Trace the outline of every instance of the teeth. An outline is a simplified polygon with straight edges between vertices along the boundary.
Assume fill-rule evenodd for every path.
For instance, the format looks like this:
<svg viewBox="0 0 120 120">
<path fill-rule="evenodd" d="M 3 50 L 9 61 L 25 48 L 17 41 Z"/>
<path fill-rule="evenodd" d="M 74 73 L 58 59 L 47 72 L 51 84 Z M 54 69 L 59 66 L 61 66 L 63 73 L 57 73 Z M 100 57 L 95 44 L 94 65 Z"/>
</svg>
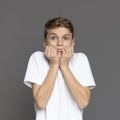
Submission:
<svg viewBox="0 0 120 120">
<path fill-rule="evenodd" d="M 62 49 L 58 49 L 57 51 L 62 51 Z"/>
</svg>

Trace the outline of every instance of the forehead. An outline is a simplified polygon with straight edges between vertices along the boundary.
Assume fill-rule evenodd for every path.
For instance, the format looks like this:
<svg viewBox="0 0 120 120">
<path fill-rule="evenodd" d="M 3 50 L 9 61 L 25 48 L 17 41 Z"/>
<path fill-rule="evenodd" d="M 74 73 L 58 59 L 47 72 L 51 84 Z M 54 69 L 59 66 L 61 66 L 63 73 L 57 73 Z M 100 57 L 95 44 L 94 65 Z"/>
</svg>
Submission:
<svg viewBox="0 0 120 120">
<path fill-rule="evenodd" d="M 54 34 L 57 35 L 72 35 L 72 34 L 68 28 L 62 27 L 58 27 L 56 28 L 50 29 L 46 32 L 48 32 L 48 35 Z"/>
</svg>

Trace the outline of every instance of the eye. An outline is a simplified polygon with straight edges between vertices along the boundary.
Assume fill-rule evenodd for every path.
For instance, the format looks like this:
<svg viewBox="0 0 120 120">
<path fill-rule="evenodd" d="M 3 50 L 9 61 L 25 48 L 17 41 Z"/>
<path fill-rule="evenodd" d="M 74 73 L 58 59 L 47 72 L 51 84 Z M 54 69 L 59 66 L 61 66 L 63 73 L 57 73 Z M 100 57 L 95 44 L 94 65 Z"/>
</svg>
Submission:
<svg viewBox="0 0 120 120">
<path fill-rule="evenodd" d="M 48 39 L 52 40 L 56 40 L 58 38 L 55 36 L 50 36 L 50 38 Z"/>
<path fill-rule="evenodd" d="M 70 40 L 71 38 L 66 36 L 62 39 L 66 40 Z"/>
</svg>

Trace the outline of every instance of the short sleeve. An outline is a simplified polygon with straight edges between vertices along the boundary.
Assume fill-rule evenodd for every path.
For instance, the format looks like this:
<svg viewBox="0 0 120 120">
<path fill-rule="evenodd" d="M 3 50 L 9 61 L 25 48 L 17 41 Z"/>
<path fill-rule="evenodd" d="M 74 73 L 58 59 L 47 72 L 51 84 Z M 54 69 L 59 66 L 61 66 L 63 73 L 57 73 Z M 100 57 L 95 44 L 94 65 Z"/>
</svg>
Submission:
<svg viewBox="0 0 120 120">
<path fill-rule="evenodd" d="M 32 83 L 35 83 L 41 85 L 41 73 L 39 71 L 38 66 L 38 62 L 37 64 L 35 53 L 33 53 L 30 57 L 28 63 L 25 75 L 24 80 L 24 84 L 31 88 L 32 87 Z"/>
<path fill-rule="evenodd" d="M 79 53 L 78 55 L 78 59 L 77 66 L 80 66 L 78 67 L 77 68 L 77 72 L 76 70 L 77 74 L 77 77 L 79 82 L 84 86 L 89 86 L 90 88 L 91 89 L 92 89 L 96 86 L 92 72 L 90 64 L 87 56 L 83 53 Z"/>
</svg>

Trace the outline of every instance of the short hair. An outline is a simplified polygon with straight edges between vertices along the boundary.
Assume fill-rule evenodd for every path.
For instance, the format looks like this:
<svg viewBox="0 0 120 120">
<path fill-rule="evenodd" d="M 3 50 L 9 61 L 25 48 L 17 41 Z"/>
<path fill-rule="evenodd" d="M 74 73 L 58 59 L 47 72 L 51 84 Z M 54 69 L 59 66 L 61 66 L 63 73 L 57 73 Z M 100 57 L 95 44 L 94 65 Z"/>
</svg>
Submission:
<svg viewBox="0 0 120 120">
<path fill-rule="evenodd" d="M 61 17 L 55 17 L 57 18 L 50 19 L 45 23 L 44 34 L 44 38 L 45 40 L 48 32 L 48 30 L 53 29 L 59 27 L 64 27 L 68 29 L 69 29 L 69 30 L 72 34 L 72 39 L 74 36 L 74 29 L 73 25 L 71 21 L 65 18 Z"/>
</svg>

